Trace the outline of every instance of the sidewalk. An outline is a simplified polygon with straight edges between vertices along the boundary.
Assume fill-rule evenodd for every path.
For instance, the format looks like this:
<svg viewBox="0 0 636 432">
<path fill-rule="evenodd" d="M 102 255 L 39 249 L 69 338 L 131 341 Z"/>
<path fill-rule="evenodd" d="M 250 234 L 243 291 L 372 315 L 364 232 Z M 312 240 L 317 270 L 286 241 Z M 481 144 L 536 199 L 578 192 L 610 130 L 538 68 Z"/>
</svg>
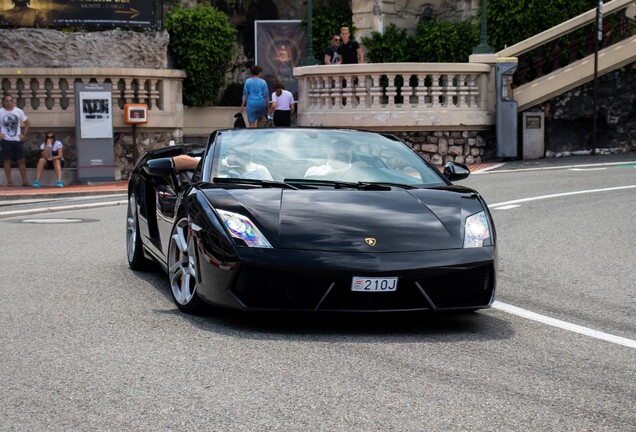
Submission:
<svg viewBox="0 0 636 432">
<path fill-rule="evenodd" d="M 52 186 L 42 186 L 38 188 L 17 186 L 9 187 L 5 185 L 0 185 L 0 200 L 28 200 L 42 198 L 55 198 L 81 196 L 117 194 L 126 194 L 128 183 L 126 179 L 120 181 L 110 182 L 80 185 L 82 184 L 74 184 L 60 188 Z"/>
<path fill-rule="evenodd" d="M 636 169 L 636 152 L 622 154 L 575 156 L 524 161 L 520 160 L 474 164 L 469 166 L 471 172 L 479 174 L 516 171 L 568 169 L 586 167 L 605 167 L 627 165 L 633 165 Z M 127 190 L 127 180 L 113 182 L 81 185 L 70 185 L 62 188 L 52 187 L 42 187 L 38 188 L 17 186 L 11 187 L 0 185 L 0 200 L 12 200 L 67 197 L 78 196 L 125 194 Z"/>
</svg>

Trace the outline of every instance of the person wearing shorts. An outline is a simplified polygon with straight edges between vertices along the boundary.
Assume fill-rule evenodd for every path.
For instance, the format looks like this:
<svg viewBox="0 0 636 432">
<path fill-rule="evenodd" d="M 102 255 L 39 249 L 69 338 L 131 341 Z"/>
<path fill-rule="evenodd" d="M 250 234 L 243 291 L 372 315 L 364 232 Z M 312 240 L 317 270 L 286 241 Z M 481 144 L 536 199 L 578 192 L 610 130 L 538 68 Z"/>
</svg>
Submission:
<svg viewBox="0 0 636 432">
<path fill-rule="evenodd" d="M 30 122 L 22 110 L 16 107 L 14 98 L 7 93 L 2 100 L 2 108 L 0 108 L 0 146 L 4 160 L 4 169 L 8 187 L 13 185 L 11 170 L 11 161 L 17 161 L 19 170 L 22 178 L 22 185 L 28 187 L 25 158 L 24 139 L 27 134 L 30 127 Z M 22 123 L 24 123 L 24 130 L 22 130 Z"/>
<path fill-rule="evenodd" d="M 36 188 L 40 187 L 40 178 L 45 168 L 48 169 L 54 169 L 57 179 L 56 187 L 63 187 L 62 176 L 62 168 L 64 168 L 63 145 L 61 142 L 55 139 L 55 135 L 51 132 L 45 134 L 45 141 L 40 146 L 41 153 L 36 170 L 36 179 L 33 185 Z"/>
</svg>

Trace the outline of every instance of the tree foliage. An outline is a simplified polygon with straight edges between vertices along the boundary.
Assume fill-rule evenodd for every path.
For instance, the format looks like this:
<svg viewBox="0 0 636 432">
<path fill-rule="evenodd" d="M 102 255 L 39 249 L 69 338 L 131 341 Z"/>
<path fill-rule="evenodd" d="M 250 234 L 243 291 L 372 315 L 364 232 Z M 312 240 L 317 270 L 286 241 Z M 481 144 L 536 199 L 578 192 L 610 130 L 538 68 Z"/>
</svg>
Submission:
<svg viewBox="0 0 636 432">
<path fill-rule="evenodd" d="M 236 31 L 230 23 L 227 15 L 212 7 L 200 4 L 193 8 L 185 8 L 178 6 L 171 10 L 166 19 L 164 25 L 170 36 L 170 50 L 172 54 L 177 68 L 185 70 L 187 75 L 183 87 L 183 103 L 189 106 L 202 106 L 212 103 L 216 98 L 225 81 L 225 73 L 234 55 L 234 46 Z"/>
<path fill-rule="evenodd" d="M 372 32 L 371 37 L 363 37 L 362 41 L 366 49 L 365 56 L 370 62 L 374 63 L 405 62 L 418 61 L 417 54 L 414 48 L 414 39 L 408 35 L 405 29 L 400 29 L 394 24 L 390 24 L 386 29 L 383 35 L 378 32 Z"/>
<path fill-rule="evenodd" d="M 467 62 L 469 57 L 472 53 L 473 48 L 478 44 L 479 40 L 478 27 L 468 21 L 456 23 L 454 22 L 434 21 L 429 23 L 425 22 L 418 23 L 415 39 L 415 43 L 418 61 L 425 62 Z"/>
<path fill-rule="evenodd" d="M 597 6 L 599 0 L 527 0 L 521 1 L 499 0 L 488 0 L 487 7 L 487 23 L 488 43 L 497 51 L 521 41 L 568 20 Z"/>
<path fill-rule="evenodd" d="M 340 33 L 340 28 L 344 26 L 349 27 L 352 35 L 355 33 L 355 28 L 352 23 L 352 12 L 348 2 L 339 7 L 318 4 L 312 7 L 312 49 L 315 57 L 322 62 L 323 57 L 326 47 L 330 45 L 332 36 Z M 303 26 L 306 26 L 306 19 L 303 19 Z"/>
<path fill-rule="evenodd" d="M 409 36 L 405 30 L 397 28 L 394 24 L 389 25 L 384 33 L 373 32 L 370 38 L 362 38 L 365 47 L 366 55 L 370 62 L 467 62 L 473 48 L 479 40 L 477 27 L 470 22 L 462 22 L 458 23 L 439 21 L 419 22 L 415 36 Z"/>
</svg>

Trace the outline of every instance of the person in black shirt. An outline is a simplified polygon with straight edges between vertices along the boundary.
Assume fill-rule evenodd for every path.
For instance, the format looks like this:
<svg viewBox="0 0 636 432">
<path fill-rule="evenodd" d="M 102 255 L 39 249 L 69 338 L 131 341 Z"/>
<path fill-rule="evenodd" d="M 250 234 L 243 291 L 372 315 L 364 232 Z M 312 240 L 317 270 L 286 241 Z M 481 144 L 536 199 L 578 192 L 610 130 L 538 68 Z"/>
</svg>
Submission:
<svg viewBox="0 0 636 432">
<path fill-rule="evenodd" d="M 326 48 L 323 61 L 325 65 L 336 64 L 341 64 L 341 58 L 338 52 L 340 41 L 341 40 L 340 35 L 332 35 L 331 45 Z"/>
<path fill-rule="evenodd" d="M 342 27 L 340 35 L 341 37 L 341 42 L 338 51 L 342 59 L 342 64 L 352 64 L 363 63 L 364 56 L 361 48 L 358 42 L 354 40 L 350 39 L 350 31 L 348 27 Z"/>
</svg>

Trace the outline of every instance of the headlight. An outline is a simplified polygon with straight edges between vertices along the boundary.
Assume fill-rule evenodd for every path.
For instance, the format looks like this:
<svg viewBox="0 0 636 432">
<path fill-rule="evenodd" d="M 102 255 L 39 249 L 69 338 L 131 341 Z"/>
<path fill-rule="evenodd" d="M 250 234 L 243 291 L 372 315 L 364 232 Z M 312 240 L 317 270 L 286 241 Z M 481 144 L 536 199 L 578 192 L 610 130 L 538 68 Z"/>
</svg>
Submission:
<svg viewBox="0 0 636 432">
<path fill-rule="evenodd" d="M 484 243 L 490 236 L 488 222 L 484 211 L 466 217 L 465 225 L 464 244 L 464 248 L 482 247 Z"/>
<path fill-rule="evenodd" d="M 229 231 L 232 237 L 243 241 L 248 247 L 265 248 L 272 248 L 270 243 L 249 218 L 239 214 L 222 210 L 218 210 L 219 213 L 223 220 L 223 222 Z"/>
</svg>

